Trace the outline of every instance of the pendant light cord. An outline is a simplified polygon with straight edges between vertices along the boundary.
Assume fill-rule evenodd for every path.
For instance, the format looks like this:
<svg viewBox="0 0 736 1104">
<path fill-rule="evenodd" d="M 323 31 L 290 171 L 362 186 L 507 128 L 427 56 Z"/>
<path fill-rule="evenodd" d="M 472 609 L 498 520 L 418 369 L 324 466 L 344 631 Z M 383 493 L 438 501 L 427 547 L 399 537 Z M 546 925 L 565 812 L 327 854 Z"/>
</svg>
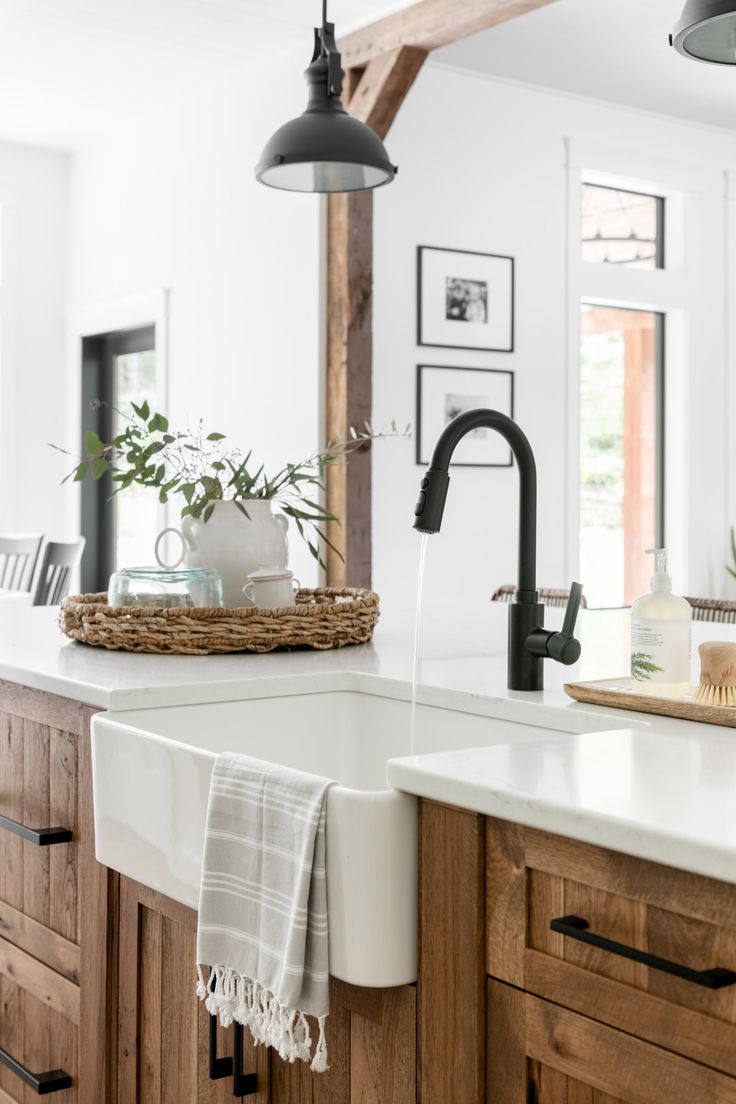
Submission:
<svg viewBox="0 0 736 1104">
<path fill-rule="evenodd" d="M 322 7 L 322 23 L 324 28 L 327 22 L 327 0 L 323 0 Z"/>
</svg>

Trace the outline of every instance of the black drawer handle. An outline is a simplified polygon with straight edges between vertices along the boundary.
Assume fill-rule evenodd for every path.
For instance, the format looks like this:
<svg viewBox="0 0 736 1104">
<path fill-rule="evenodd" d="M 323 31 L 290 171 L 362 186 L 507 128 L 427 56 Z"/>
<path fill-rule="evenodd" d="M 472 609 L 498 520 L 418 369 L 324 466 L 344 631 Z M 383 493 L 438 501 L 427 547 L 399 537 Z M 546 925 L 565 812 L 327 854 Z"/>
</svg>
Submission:
<svg viewBox="0 0 736 1104">
<path fill-rule="evenodd" d="M 238 1097 L 253 1095 L 257 1092 L 257 1076 L 254 1072 L 247 1074 L 243 1072 L 244 1040 L 244 1026 L 236 1022 L 234 1026 L 234 1051 L 233 1096 Z"/>
<path fill-rule="evenodd" d="M 220 1080 L 231 1076 L 233 1072 L 233 1062 L 232 1058 L 224 1056 L 217 1057 L 217 1016 L 213 1015 L 209 1015 L 209 1079 L 213 1081 Z"/>
<path fill-rule="evenodd" d="M 45 1095 L 70 1088 L 72 1084 L 72 1077 L 62 1070 L 58 1069 L 36 1074 L 29 1070 L 0 1047 L 0 1062 L 16 1075 L 38 1095 Z"/>
<path fill-rule="evenodd" d="M 53 827 L 38 829 L 32 829 L 7 817 L 0 815 L 0 827 L 9 831 L 39 846 L 44 846 L 72 842 L 73 834 L 71 830 L 63 827 Z"/>
<path fill-rule="evenodd" d="M 699 971 L 662 958 L 593 933 L 588 930 L 589 924 L 585 919 L 573 915 L 551 920 L 550 929 L 571 938 L 599 948 L 707 988 L 715 990 L 736 984 L 736 972 L 720 967 Z"/>
</svg>

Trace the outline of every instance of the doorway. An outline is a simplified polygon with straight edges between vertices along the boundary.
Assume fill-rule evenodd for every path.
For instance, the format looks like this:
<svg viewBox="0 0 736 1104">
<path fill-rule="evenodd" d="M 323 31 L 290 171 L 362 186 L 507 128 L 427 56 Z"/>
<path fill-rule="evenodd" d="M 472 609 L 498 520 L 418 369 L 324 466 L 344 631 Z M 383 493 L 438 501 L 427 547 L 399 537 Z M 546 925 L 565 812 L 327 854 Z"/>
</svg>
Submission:
<svg viewBox="0 0 736 1104">
<path fill-rule="evenodd" d="M 132 415 L 131 402 L 141 403 L 147 401 L 152 411 L 157 408 L 156 327 L 152 324 L 136 328 L 84 337 L 82 343 L 82 439 L 86 430 L 94 431 L 107 443 L 123 430 L 126 418 Z M 151 563 L 152 544 L 158 525 L 158 502 L 150 490 L 132 485 L 122 494 L 114 494 L 115 486 L 109 472 L 97 481 L 87 480 L 82 484 L 81 529 L 86 541 L 81 567 L 81 585 L 84 593 L 106 591 L 111 573 L 123 566 L 139 566 Z"/>
</svg>

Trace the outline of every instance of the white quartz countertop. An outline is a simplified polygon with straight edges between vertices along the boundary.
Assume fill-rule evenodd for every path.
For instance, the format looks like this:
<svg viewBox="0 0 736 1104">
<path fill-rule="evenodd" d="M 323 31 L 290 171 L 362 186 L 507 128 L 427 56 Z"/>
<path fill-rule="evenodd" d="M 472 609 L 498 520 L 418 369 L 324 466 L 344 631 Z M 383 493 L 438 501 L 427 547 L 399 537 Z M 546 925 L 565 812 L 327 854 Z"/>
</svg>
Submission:
<svg viewBox="0 0 736 1104">
<path fill-rule="evenodd" d="M 622 677 L 627 669 L 629 620 L 626 611 L 580 611 L 579 631 L 584 653 L 577 667 L 563 668 L 550 661 L 545 664 L 546 690 L 535 694 L 506 690 L 506 607 L 487 605 L 470 627 L 451 622 L 423 627 L 419 669 L 419 700 L 452 708 L 458 692 L 503 703 L 517 720 L 535 722 L 541 709 L 577 714 L 574 731 L 585 730 L 585 715 L 595 714 L 597 731 L 575 735 L 552 732 L 538 741 L 390 760 L 387 779 L 392 787 L 736 883 L 736 730 L 573 703 L 561 691 L 564 681 Z M 54 608 L 0 609 L 0 678 L 76 699 L 104 709 L 119 710 L 220 701 L 293 692 L 284 681 L 299 675 L 313 690 L 343 688 L 353 676 L 358 690 L 370 682 L 399 697 L 408 697 L 412 670 L 411 615 L 383 616 L 372 644 L 332 651 L 198 657 L 152 656 L 106 651 L 71 642 L 60 633 Z M 697 644 L 707 639 L 736 640 L 736 626 L 693 624 L 694 678 L 697 682 Z M 560 625 L 563 611 L 548 611 L 547 622 L 553 627 Z M 600 717 L 610 717 L 614 731 L 600 732 Z"/>
<path fill-rule="evenodd" d="M 100 649 L 68 640 L 58 629 L 58 610 L 47 606 L 24 609 L 0 609 L 0 678 L 79 700 L 106 709 L 128 709 L 235 699 L 247 688 L 251 694 L 255 684 L 287 676 L 299 675 L 321 679 L 346 671 L 410 682 L 412 674 L 412 614 L 382 615 L 372 643 L 327 651 L 301 651 L 209 656 L 161 656 Z M 564 669 L 550 662 L 545 666 L 550 693 L 515 695 L 506 690 L 506 606 L 488 604 L 474 623 L 424 626 L 420 652 L 419 682 L 431 687 L 461 690 L 492 696 L 514 697 L 563 705 L 569 702 L 561 691 L 562 682 L 572 678 L 617 677 L 626 671 L 626 654 L 622 647 L 629 621 L 621 612 L 581 614 L 580 631 L 585 644 L 585 657 L 577 667 Z M 547 622 L 552 628 L 561 626 L 562 610 L 548 610 Z"/>
</svg>

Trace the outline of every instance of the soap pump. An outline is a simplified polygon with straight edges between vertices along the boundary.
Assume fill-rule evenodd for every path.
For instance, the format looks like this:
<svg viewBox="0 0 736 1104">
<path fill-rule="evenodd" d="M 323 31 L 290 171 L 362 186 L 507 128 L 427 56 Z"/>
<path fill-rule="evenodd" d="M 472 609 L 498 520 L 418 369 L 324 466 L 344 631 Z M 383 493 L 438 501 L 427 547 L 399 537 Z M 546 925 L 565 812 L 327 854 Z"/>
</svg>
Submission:
<svg viewBox="0 0 736 1104">
<path fill-rule="evenodd" d="M 647 684 L 647 692 L 669 697 L 681 697 L 690 689 L 691 639 L 692 609 L 687 600 L 672 593 L 672 580 L 667 571 L 667 549 L 649 549 L 646 553 L 655 556 L 655 570 L 650 582 L 651 592 L 639 598 L 631 606 L 631 675 L 635 682 Z"/>
</svg>

